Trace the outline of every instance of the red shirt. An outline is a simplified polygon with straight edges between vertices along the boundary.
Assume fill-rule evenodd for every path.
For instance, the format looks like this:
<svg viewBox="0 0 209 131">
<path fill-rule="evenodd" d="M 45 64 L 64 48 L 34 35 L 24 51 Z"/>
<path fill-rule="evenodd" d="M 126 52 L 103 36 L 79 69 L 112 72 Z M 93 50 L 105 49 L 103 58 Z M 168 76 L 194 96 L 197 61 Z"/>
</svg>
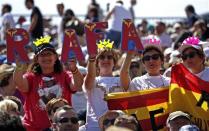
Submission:
<svg viewBox="0 0 209 131">
<path fill-rule="evenodd" d="M 59 73 L 54 73 L 46 76 L 42 75 L 36 75 L 33 73 L 27 73 L 24 75 L 27 79 L 29 84 L 29 90 L 27 93 L 23 93 L 25 97 L 25 101 L 24 108 L 25 113 L 23 121 L 24 124 L 27 129 L 27 131 L 31 131 L 35 130 L 37 131 L 42 130 L 51 126 L 51 124 L 48 117 L 47 112 L 45 109 L 46 104 L 51 98 L 58 97 L 56 98 L 61 97 L 67 100 L 71 106 L 71 94 L 76 92 L 69 87 L 70 84 L 72 79 L 72 75 L 70 72 L 64 71 L 62 73 L 58 74 Z"/>
</svg>

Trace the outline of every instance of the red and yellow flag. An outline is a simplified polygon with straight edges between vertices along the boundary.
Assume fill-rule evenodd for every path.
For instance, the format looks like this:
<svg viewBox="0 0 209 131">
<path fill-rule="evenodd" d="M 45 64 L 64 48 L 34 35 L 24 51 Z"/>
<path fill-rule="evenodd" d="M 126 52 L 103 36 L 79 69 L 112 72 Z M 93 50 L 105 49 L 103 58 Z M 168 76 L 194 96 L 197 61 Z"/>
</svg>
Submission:
<svg viewBox="0 0 209 131">
<path fill-rule="evenodd" d="M 122 92 L 107 94 L 106 99 L 110 110 L 121 110 L 130 115 L 136 115 L 137 119 L 138 119 L 139 123 L 143 130 L 159 130 L 164 128 L 168 114 L 168 109 L 167 111 L 168 105 L 168 96 L 169 90 L 168 86 L 167 88 L 162 88 L 147 90 L 142 91 L 126 92 Z"/>
<path fill-rule="evenodd" d="M 108 106 L 110 110 L 121 110 L 128 114 L 135 114 L 137 118 L 142 129 L 146 131 L 149 130 L 158 130 L 163 129 L 166 123 L 167 115 L 168 117 L 169 112 L 177 111 L 178 110 L 186 112 L 192 116 L 192 120 L 200 129 L 205 131 L 209 131 L 209 82 L 204 81 L 199 78 L 187 70 L 183 65 L 184 64 L 180 64 L 172 67 L 171 78 L 171 83 L 170 88 L 161 88 L 149 90 L 130 92 L 111 93 L 106 96 Z"/>
<path fill-rule="evenodd" d="M 172 66 L 171 79 L 171 85 L 169 91 L 169 111 L 172 112 L 178 110 L 180 110 L 189 113 L 192 117 L 192 121 L 200 128 L 205 131 L 209 131 L 209 82 L 204 81 L 202 80 L 198 77 L 190 72 L 187 68 L 182 65 L 184 64 L 180 64 L 173 67 Z"/>
</svg>

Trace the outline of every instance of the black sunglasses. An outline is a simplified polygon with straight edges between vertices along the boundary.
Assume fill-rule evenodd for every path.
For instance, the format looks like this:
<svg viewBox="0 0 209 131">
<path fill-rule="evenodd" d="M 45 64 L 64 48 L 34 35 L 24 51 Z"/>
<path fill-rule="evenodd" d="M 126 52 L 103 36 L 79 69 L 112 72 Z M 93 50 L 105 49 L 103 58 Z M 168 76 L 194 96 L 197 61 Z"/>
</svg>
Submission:
<svg viewBox="0 0 209 131">
<path fill-rule="evenodd" d="M 104 126 L 113 125 L 115 121 L 115 119 L 105 119 L 103 122 L 103 124 Z"/>
<path fill-rule="evenodd" d="M 191 52 L 187 54 L 184 54 L 180 57 L 184 60 L 187 60 L 187 58 L 191 58 L 190 59 L 195 57 L 198 53 L 196 52 Z"/>
<path fill-rule="evenodd" d="M 62 123 L 68 123 L 70 120 L 72 124 L 77 124 L 79 120 L 77 117 L 72 117 L 70 118 L 64 117 L 62 118 L 57 122 Z"/>
<path fill-rule="evenodd" d="M 57 112 L 55 111 L 60 107 L 55 107 L 52 109 L 53 113 Z"/>
<path fill-rule="evenodd" d="M 111 55 L 101 55 L 99 58 L 99 59 L 104 60 L 106 58 L 109 60 L 113 59 L 113 56 Z"/>
<path fill-rule="evenodd" d="M 143 61 L 150 61 L 151 59 L 154 60 L 158 60 L 160 58 L 160 54 L 152 54 L 154 55 L 149 56 L 151 55 L 147 55 L 142 58 Z"/>
<path fill-rule="evenodd" d="M 131 70 L 133 68 L 139 68 L 139 64 L 131 64 L 130 66 Z"/>
</svg>

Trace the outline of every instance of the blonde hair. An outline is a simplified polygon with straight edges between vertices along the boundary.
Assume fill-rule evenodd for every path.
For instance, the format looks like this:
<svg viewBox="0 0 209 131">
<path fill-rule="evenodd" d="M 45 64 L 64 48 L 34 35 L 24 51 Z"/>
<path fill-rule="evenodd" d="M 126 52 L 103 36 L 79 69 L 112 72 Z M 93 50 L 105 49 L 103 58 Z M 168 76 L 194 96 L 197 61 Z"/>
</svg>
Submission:
<svg viewBox="0 0 209 131">
<path fill-rule="evenodd" d="M 7 99 L 3 99 L 5 100 L 0 101 L 0 110 L 5 112 L 9 112 L 8 113 L 12 111 L 18 112 L 18 106 L 14 101 Z"/>
<path fill-rule="evenodd" d="M 119 53 L 119 50 L 113 49 L 100 49 L 99 48 L 98 53 L 96 57 L 96 66 L 98 69 L 98 61 L 100 57 L 101 56 L 105 54 L 106 53 L 111 53 L 113 56 L 114 65 L 116 66 L 118 61 L 120 51 Z"/>
</svg>

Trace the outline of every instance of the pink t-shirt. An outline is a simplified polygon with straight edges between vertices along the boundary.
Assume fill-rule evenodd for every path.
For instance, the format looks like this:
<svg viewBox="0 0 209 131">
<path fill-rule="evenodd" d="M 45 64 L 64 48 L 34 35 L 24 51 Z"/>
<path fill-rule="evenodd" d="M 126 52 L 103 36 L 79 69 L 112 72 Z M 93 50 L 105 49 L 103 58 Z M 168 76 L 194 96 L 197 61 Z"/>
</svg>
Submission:
<svg viewBox="0 0 209 131">
<path fill-rule="evenodd" d="M 71 89 L 69 85 L 70 85 L 72 78 L 72 74 L 69 72 L 63 71 L 65 72 L 63 72 L 59 74 L 58 73 L 48 74 L 47 76 L 41 75 L 36 75 L 33 73 L 27 73 L 24 75 L 27 79 L 29 84 L 29 90 L 27 93 L 23 93 L 25 100 L 24 109 L 25 113 L 24 117 L 23 122 L 27 130 L 27 131 L 31 131 L 35 130 L 37 131 L 42 130 L 51 126 L 51 124 L 48 118 L 47 112 L 45 107 L 46 107 L 47 102 L 51 99 L 55 97 L 57 98 L 61 97 L 67 100 L 71 106 L 71 94 L 76 92 L 77 91 Z"/>
</svg>

